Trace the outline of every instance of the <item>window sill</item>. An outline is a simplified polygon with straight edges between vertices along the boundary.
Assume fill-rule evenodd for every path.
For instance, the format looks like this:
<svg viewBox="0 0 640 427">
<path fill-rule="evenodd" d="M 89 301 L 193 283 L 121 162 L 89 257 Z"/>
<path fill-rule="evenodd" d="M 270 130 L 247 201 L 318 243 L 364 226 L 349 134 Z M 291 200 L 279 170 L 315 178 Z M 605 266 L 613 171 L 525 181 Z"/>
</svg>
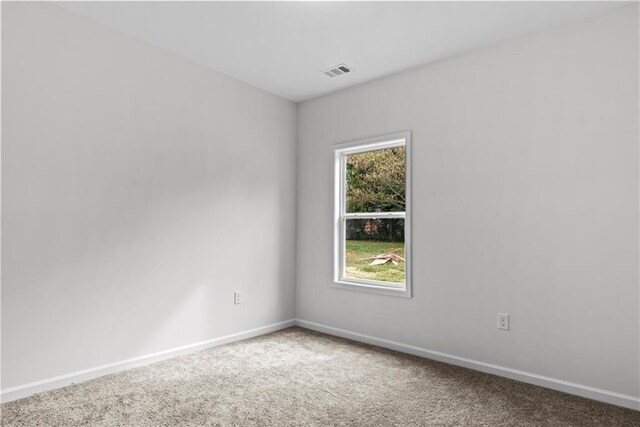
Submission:
<svg viewBox="0 0 640 427">
<path fill-rule="evenodd" d="M 393 285 L 389 286 L 361 283 L 344 280 L 334 280 L 330 287 L 360 292 L 378 294 L 406 298 L 411 298 L 411 290 L 409 285 L 393 287 Z"/>
</svg>

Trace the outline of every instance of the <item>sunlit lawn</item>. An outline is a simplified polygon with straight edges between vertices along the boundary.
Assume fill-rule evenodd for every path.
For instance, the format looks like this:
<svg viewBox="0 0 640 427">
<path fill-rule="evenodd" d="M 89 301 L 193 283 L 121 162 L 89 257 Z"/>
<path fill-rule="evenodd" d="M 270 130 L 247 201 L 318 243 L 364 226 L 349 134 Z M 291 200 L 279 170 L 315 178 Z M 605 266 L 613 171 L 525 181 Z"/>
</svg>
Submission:
<svg viewBox="0 0 640 427">
<path fill-rule="evenodd" d="M 400 283 L 404 283 L 405 273 L 405 263 L 400 262 L 397 266 L 390 262 L 380 265 L 374 266 L 370 265 L 372 257 L 393 251 L 396 255 L 405 258 L 403 242 L 363 241 L 353 240 L 346 240 L 346 277 Z"/>
</svg>

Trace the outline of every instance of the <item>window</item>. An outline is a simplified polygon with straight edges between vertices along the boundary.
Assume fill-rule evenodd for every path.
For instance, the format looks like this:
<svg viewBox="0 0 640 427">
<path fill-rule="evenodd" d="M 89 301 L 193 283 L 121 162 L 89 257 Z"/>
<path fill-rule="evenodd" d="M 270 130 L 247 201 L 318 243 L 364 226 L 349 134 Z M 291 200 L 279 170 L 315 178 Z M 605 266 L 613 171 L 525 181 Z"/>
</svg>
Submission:
<svg viewBox="0 0 640 427">
<path fill-rule="evenodd" d="M 410 132 L 395 134 L 334 145 L 335 174 L 334 259 L 334 287 L 344 288 L 407 297 L 411 297 L 410 266 Z"/>
</svg>

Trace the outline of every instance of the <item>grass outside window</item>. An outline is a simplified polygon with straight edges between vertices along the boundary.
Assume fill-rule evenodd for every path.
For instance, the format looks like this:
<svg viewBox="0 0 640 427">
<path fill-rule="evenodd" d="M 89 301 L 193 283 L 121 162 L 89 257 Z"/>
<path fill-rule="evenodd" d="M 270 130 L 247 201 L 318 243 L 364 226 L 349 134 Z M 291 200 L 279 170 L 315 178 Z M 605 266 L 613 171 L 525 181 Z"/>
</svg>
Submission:
<svg viewBox="0 0 640 427">
<path fill-rule="evenodd" d="M 382 281 L 386 282 L 403 283 L 405 280 L 405 263 L 399 263 L 395 265 L 391 262 L 379 265 L 370 265 L 373 258 L 381 254 L 394 253 L 404 258 L 404 242 L 398 242 L 372 241 L 360 240 L 346 240 L 346 253 L 345 276 L 350 278 Z"/>
</svg>

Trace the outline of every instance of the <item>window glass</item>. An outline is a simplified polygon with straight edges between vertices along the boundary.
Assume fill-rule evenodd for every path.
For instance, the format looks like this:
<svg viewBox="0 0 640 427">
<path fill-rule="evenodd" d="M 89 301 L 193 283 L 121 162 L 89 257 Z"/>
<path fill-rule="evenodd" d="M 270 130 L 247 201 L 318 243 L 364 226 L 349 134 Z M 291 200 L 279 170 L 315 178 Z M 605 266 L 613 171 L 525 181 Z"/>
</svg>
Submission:
<svg viewBox="0 0 640 427">
<path fill-rule="evenodd" d="M 405 167 L 406 163 L 405 154 L 405 146 L 348 155 L 346 157 L 346 213 L 365 212 L 405 212 L 406 176 Z"/>
<path fill-rule="evenodd" d="M 349 278 L 379 281 L 403 284 L 405 280 L 405 234 L 403 218 L 380 218 L 376 219 L 346 219 L 345 264 L 344 277 Z"/>
</svg>

